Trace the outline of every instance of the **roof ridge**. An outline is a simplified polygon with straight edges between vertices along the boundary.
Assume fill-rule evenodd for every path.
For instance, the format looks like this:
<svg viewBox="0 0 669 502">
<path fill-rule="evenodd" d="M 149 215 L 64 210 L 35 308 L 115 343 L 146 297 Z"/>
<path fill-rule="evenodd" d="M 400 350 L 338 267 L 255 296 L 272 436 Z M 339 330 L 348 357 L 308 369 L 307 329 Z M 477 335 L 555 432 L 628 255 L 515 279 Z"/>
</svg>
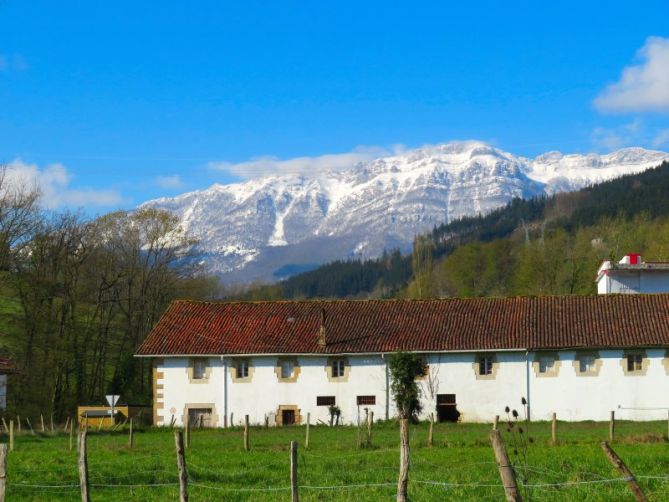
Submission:
<svg viewBox="0 0 669 502">
<path fill-rule="evenodd" d="M 456 301 L 465 301 L 469 302 L 480 301 L 536 299 L 571 299 L 575 298 L 586 299 L 603 299 L 618 297 L 632 297 L 665 296 L 669 297 L 669 293 L 646 293 L 630 294 L 622 293 L 594 294 L 550 295 L 528 295 L 494 296 L 465 297 L 459 296 L 449 297 L 413 298 L 378 298 L 356 299 L 323 299 L 319 298 L 307 299 L 254 300 L 202 300 L 183 298 L 175 299 L 170 303 L 184 303 L 218 305 L 228 305 L 245 304 L 250 305 L 273 304 L 316 304 L 323 303 L 327 304 L 338 303 L 422 303 Z"/>
</svg>

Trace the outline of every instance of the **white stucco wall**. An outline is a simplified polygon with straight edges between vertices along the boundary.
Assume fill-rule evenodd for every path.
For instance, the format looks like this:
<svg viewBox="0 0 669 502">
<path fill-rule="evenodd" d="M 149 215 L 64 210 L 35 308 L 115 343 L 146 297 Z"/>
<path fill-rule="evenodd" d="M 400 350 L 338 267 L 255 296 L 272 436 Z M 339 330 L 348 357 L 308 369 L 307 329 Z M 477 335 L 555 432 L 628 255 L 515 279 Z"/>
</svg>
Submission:
<svg viewBox="0 0 669 502">
<path fill-rule="evenodd" d="M 651 420 L 666 419 L 669 406 L 669 377 L 664 363 L 666 351 L 662 349 L 649 349 L 645 351 L 648 358 L 648 367 L 645 375 L 634 376 L 625 374 L 623 370 L 623 350 L 606 350 L 598 351 L 601 362 L 601 367 L 598 376 L 577 376 L 573 363 L 577 353 L 573 351 L 559 352 L 561 363 L 558 377 L 530 378 L 531 390 L 532 418 L 539 420 L 548 420 L 554 410 L 560 419 L 571 421 L 588 420 L 608 420 L 611 410 L 615 411 L 617 418 L 635 420 Z M 657 410 L 632 410 L 624 408 L 665 408 Z"/>
<path fill-rule="evenodd" d="M 623 350 L 598 351 L 601 364 L 598 376 L 578 376 L 574 365 L 576 351 L 562 351 L 558 353 L 560 365 L 557 376 L 537 376 L 532 364 L 535 354 L 522 352 L 499 352 L 494 355 L 498 365 L 494 379 L 477 379 L 474 365 L 476 353 L 429 354 L 425 356 L 430 368 L 430 377 L 420 381 L 424 419 L 436 409 L 436 394 L 455 394 L 461 421 L 474 422 L 490 422 L 495 415 L 503 415 L 505 406 L 521 409 L 520 399 L 527 396 L 528 382 L 532 419 L 545 420 L 555 411 L 561 420 L 607 420 L 612 409 L 620 419 L 653 420 L 666 418 L 669 405 L 669 367 L 664 349 L 647 349 L 646 354 L 648 359 L 646 375 L 640 376 L 625 375 L 622 364 Z M 312 423 L 329 421 L 328 406 L 316 406 L 316 396 L 335 396 L 345 423 L 355 423 L 358 418 L 357 395 L 376 395 L 376 405 L 359 407 L 373 410 L 376 418 L 386 419 L 386 360 L 379 355 L 347 356 L 350 368 L 347 382 L 329 382 L 325 370 L 327 357 L 299 356 L 300 373 L 296 382 L 279 382 L 275 370 L 277 358 L 272 356 L 250 357 L 253 372 L 251 382 L 245 383 L 232 382 L 229 366 L 234 358 L 210 357 L 211 372 L 206 383 L 191 383 L 187 374 L 188 358 L 165 358 L 158 368 L 164 377 L 157 382 L 163 385 L 163 408 L 157 411 L 167 426 L 174 416 L 176 425 L 181 425 L 185 407 L 211 403 L 218 417 L 217 426 L 224 426 L 224 417 L 234 413 L 234 425 L 239 425 L 245 414 L 249 414 L 251 423 L 262 424 L 268 415 L 271 424 L 280 405 L 297 405 L 303 421 L 310 412 Z M 629 410 L 623 408 L 665 408 L 657 410 Z M 394 415 L 394 406 L 389 402 L 389 417 Z"/>
<path fill-rule="evenodd" d="M 223 386 L 224 368 L 221 359 L 213 356 L 209 361 L 210 372 L 209 377 L 206 381 L 194 383 L 189 379 L 187 370 L 189 361 L 187 358 L 164 358 L 163 363 L 158 366 L 158 370 L 164 377 L 156 382 L 163 385 L 162 394 L 162 409 L 157 412 L 163 419 L 161 425 L 169 425 L 174 417 L 175 424 L 182 425 L 186 406 L 197 407 L 196 405 L 212 405 L 219 417 L 216 426 L 222 426 L 223 420 L 224 391 Z"/>
<path fill-rule="evenodd" d="M 669 271 L 656 270 L 650 271 L 630 271 L 610 270 L 607 274 L 603 274 L 600 278 L 597 284 L 598 294 L 641 293 L 669 293 Z"/>
</svg>

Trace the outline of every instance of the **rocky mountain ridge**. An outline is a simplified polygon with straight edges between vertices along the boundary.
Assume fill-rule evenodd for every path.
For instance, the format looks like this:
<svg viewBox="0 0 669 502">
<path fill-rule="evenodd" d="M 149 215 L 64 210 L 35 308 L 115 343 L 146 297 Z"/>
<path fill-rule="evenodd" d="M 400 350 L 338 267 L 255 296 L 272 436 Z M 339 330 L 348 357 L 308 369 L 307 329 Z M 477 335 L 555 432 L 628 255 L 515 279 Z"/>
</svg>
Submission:
<svg viewBox="0 0 669 502">
<path fill-rule="evenodd" d="M 207 189 L 188 193 L 172 198 L 155 199 L 143 205 L 168 210 L 178 215 L 184 228 L 199 241 L 195 250 L 206 268 L 232 282 L 270 281 L 278 279 L 287 270 L 296 271 L 339 258 L 379 256 L 385 249 L 397 247 L 407 250 L 416 234 L 430 229 L 435 225 L 462 217 L 490 211 L 505 204 L 514 197 L 526 198 L 542 194 L 574 190 L 623 175 L 640 172 L 669 159 L 669 154 L 640 148 L 627 148 L 605 155 L 564 155 L 558 152 L 550 152 L 531 159 L 515 155 L 481 142 L 468 141 L 427 146 L 357 164 L 345 170 L 316 172 L 310 175 L 291 174 L 271 176 L 228 185 L 215 184 Z"/>
</svg>

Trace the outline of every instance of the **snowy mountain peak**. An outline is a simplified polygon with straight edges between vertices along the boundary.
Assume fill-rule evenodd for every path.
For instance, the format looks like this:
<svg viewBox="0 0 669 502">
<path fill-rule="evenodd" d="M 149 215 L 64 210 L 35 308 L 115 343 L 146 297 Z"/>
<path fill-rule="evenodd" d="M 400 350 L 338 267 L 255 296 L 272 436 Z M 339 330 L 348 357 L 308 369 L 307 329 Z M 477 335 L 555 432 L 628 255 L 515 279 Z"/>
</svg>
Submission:
<svg viewBox="0 0 669 502">
<path fill-rule="evenodd" d="M 228 185 L 215 184 L 207 189 L 177 196 L 149 201 L 145 205 L 169 210 L 178 215 L 184 227 L 199 241 L 198 251 L 210 271 L 225 275 L 232 281 L 275 280 L 274 272 L 288 265 L 316 264 L 352 256 L 373 257 L 392 247 L 408 248 L 416 234 L 430 229 L 435 225 L 465 216 L 488 212 L 507 203 L 512 197 L 529 197 L 545 193 L 573 190 L 619 176 L 639 172 L 669 160 L 669 154 L 640 148 L 627 148 L 604 155 L 590 154 L 584 155 L 549 152 L 532 159 L 517 156 L 480 141 L 460 141 L 421 147 L 353 165 L 344 170 L 318 171 L 313 175 L 297 174 L 274 175 Z"/>
</svg>

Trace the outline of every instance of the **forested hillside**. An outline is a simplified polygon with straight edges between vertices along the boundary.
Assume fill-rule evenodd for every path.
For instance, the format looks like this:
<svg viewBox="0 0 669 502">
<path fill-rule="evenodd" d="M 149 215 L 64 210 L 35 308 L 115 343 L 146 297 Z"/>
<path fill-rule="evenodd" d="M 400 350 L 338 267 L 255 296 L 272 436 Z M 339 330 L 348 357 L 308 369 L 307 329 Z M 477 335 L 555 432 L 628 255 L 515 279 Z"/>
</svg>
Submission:
<svg viewBox="0 0 669 502">
<path fill-rule="evenodd" d="M 92 219 L 69 213 L 45 213 L 39 207 L 39 192 L 8 186 L 0 173 L 0 334 L 0 351 L 16 360 L 18 373 L 12 376 L 9 385 L 8 406 L 12 411 L 33 416 L 53 413 L 57 419 L 72 413 L 77 404 L 101 401 L 108 392 L 120 393 L 124 402 L 150 402 L 151 374 L 149 362 L 133 358 L 134 351 L 174 297 L 208 297 L 214 294 L 215 283 L 188 265 L 187 253 L 191 240 L 181 232 L 174 217 L 156 210 L 141 210 L 133 213 L 117 212 Z"/>
<path fill-rule="evenodd" d="M 395 250 L 378 259 L 362 262 L 353 260 L 336 262 L 288 279 L 272 286 L 259 286 L 234 297 L 249 299 L 274 298 L 306 298 L 467 296 L 533 294 L 586 294 L 594 292 L 593 274 L 602 259 L 615 258 L 629 251 L 643 252 L 649 259 L 669 259 L 669 162 L 637 175 L 626 176 L 575 192 L 526 200 L 515 199 L 506 206 L 485 215 L 457 220 L 437 227 L 429 234 L 416 237 L 412 255 L 402 255 Z"/>
</svg>

